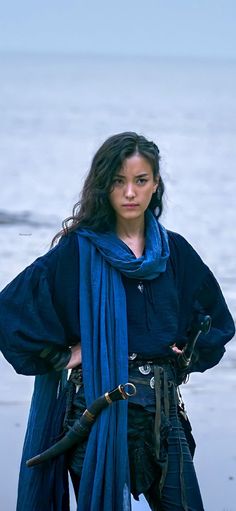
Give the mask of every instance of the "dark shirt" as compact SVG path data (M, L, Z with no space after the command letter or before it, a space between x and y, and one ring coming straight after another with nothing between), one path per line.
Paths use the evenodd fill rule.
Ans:
M123 276L122 280L125 288L127 304L128 344L130 354L133 352L143 355L143 358L161 357L167 355L167 346L171 345L176 341L176 337L178 324L178 294L171 266L168 262L166 271L157 278L152 280L141 280L131 279Z
M219 362L225 350L224 346L234 335L234 324L219 286L212 273L194 250L182 236L169 231L170 256L165 273L152 281L139 281L123 277L127 301L127 315L129 351L141 353L145 358L170 356L172 343L182 348L186 342L192 320L198 312L212 315L212 327L209 334L200 336L197 343L198 360L190 370L203 371ZM58 245L33 263L14 279L0 294L0 347L5 357L13 366L17 372L24 374L43 374L52 367L46 359L40 358L40 353L49 346L64 354L65 347L80 343L79 299L79 255L76 233L72 233L62 239Z

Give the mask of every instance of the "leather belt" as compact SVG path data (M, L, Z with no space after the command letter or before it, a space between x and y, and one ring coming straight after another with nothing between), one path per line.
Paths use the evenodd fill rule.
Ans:
M129 380L131 383L138 384L149 385L153 390L155 387L155 377L153 376L149 379L144 379L136 377L129 376Z

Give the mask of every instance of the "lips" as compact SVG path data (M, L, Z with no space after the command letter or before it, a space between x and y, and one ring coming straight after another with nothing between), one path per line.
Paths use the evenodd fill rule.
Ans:
M122 207L131 208L131 209L134 208L138 207L138 204L126 204L122 205Z

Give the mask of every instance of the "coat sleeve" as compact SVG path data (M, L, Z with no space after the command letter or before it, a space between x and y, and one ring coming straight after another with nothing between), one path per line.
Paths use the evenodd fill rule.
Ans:
M199 314L210 315L212 320L211 328L208 334L201 334L197 341L194 355L193 362L189 368L188 372L198 371L202 372L216 365L222 357L225 351L225 344L235 335L235 329L234 322L228 308L218 282L211 271L191 245L179 234L171 232L170 239L172 250L173 267L175 272L179 298L179 322L176 343L182 349L188 340L192 325L196 320Z
M210 315L212 321L211 328L208 334L201 334L198 339L196 345L194 361L190 367L190 372L198 371L202 372L211 367L215 366L221 359L225 351L225 344L232 339L235 333L235 326L232 318L219 285L211 271L208 269L202 284L199 290L196 294L193 306L193 316L197 316L199 314Z
M51 350L58 352L63 356L70 346L79 342L80 338L79 317L79 306L78 299L79 295L78 268L78 249L76 236L72 234L63 238L61 242L53 249L35 261L14 279L0 294L0 348L5 357L18 373L35 375L44 373L51 369L50 357L41 358L41 354Z

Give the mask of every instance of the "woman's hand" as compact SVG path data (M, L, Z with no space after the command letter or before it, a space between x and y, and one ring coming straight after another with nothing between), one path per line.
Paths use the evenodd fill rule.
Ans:
M177 344L173 344L171 347L171 348L175 353L180 354L184 351L180 349L175 345Z
M82 363L82 359L81 344L79 343L74 346L71 347L71 357L66 367L66 369L72 369Z

